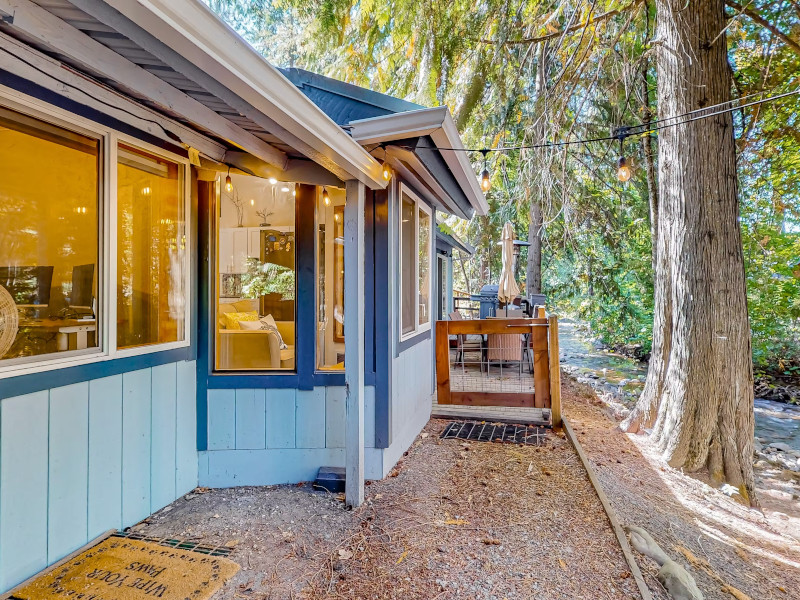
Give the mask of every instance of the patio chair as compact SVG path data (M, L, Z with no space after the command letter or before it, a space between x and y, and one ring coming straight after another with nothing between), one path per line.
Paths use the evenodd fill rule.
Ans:
M456 334L456 355L455 364L461 364L463 368L465 365L465 360L464 356L467 351L479 352L480 356L480 364L481 372L483 372L484 362L484 353L483 336L477 336L477 339L469 339L468 334ZM448 315L451 321L458 320L463 320L462 316L457 310Z
M486 353L486 370L488 375L492 361L502 363L515 362L518 366L519 373L521 376L523 363L528 363L527 359L529 355L527 338L528 336L516 334L489 334L488 337Z

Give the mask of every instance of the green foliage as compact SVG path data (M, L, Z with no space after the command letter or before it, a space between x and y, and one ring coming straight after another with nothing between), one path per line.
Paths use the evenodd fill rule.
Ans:
M657 84L653 58L659 47L650 45L656 16L653 0L499 0L428 2L413 0L205 0L272 61L282 66L297 66L429 106L449 105L468 147L490 148L607 137L614 126L639 124L655 111L653 96ZM492 187L488 197L491 214L465 222L447 217L445 227L477 248L472 259L456 258L454 288L471 292L499 276L502 261L498 243L502 226L509 219L522 239L529 235L531 202L540 204L543 215L543 290L555 306L585 320L608 344L637 346L646 354L651 344L653 294L649 201L641 139L628 139L624 151L635 170L632 181L621 185L614 176L620 147L609 141L489 154ZM800 366L800 145L796 96L782 101L742 109L736 115L743 245L745 251L754 358L757 368L781 373ZM762 94L791 90L798 86L800 55L780 38L742 14L732 18L726 32L735 96L751 102ZM800 27L800 3L781 1L748 3L775 27L797 40ZM477 173L482 169L482 156L478 152L471 157Z
M295 276L294 271L286 267L270 263L263 263L259 260L254 258L247 258L247 264L248 272L242 275L242 293L244 298L258 298L264 295L276 293L281 294L281 300L293 300L295 292Z

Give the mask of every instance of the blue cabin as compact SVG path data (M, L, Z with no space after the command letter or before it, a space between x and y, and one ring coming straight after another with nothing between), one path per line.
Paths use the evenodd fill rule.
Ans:
M289 483L313 479L321 466L346 467L348 504L362 502L365 479L384 478L428 420L434 388L433 321L449 311L452 239L443 238L436 225L437 212L468 218L488 208L448 108L427 108L297 69L279 70L270 65L202 3L191 0L0 0L0 350L0 594L110 529L130 527L197 486L219 487Z

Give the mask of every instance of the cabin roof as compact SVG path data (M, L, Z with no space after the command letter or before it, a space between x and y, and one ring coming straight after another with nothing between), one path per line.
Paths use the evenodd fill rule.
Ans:
M457 249L471 257L475 252L475 248L471 245L461 240L453 234L449 234L442 231L437 226L436 235L436 244L437 248L448 249Z
M290 160L312 160L342 179L358 179L373 188L385 187L379 163L307 97L204 4L193 0L18 0L0 3L0 31L57 61L207 137L224 150L245 151L284 171ZM209 158L224 161L224 155Z
M422 109L424 106L325 76L299 68L284 68L279 70L333 120L341 126L348 126L352 121Z
M355 140L370 148L373 156L382 160L388 157L396 169L412 176L425 188L424 194L439 210L468 219L475 213L486 214L488 206L451 115L447 107L428 108L411 102L297 68L282 69L283 74L335 122L349 131Z

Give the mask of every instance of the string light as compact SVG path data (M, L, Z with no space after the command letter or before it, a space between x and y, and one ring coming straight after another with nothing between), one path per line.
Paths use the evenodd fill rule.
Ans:
M381 163L382 167L382 176L385 181L389 181L392 176L392 171L387 161L387 157L385 145L382 144L381 146L383 149L384 158Z
M484 193L488 192L491 187L490 175L488 170L487 163L487 156L489 151L488 149L484 149L480 151L483 155L484 164L484 168L481 177L481 187Z
M322 196L323 202L325 206L330 206L331 204L331 200L328 192L326 188L327 187L323 187Z
M225 181L225 187L226 191L230 193L233 189L232 180L230 174L230 166L228 166L228 172Z
M620 157L618 161L617 177L620 182L625 183L631 179L632 174L632 170L626 159L624 152L624 140L630 136L630 127L621 127L614 130L615 137L619 140L620 146Z

